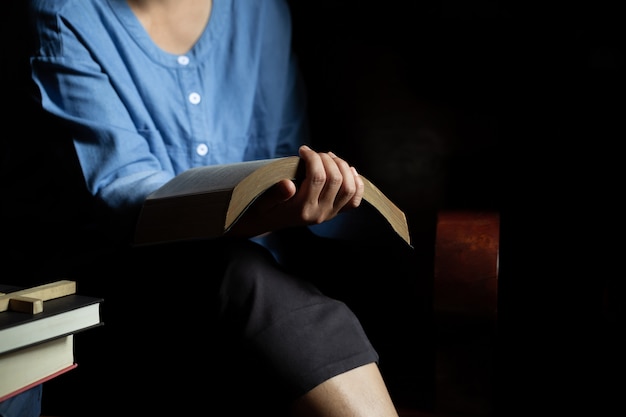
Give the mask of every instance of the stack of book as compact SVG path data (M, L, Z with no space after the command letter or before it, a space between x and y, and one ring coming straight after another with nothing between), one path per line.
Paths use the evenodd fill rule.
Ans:
M0 402L12 397L33 387L67 372L77 366L74 355L74 334L103 324L100 311L102 298L84 296L76 294L76 284L72 281L56 281L56 282L26 289L0 284Z

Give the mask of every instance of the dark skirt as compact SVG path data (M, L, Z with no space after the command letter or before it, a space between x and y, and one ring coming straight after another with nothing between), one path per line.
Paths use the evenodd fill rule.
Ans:
M104 326L84 332L76 336L76 355L78 368L44 387L44 412L67 415L113 415L123 412L194 414L216 408L234 415L263 410L279 415L291 401L329 378L364 364L378 361L379 357L355 309L373 317L381 313L376 304L382 294L374 282L385 278L368 265L375 253L364 254L361 244L317 237L304 231L277 233L285 251L272 251L251 240L225 239L143 247L87 259L63 279L76 279L79 294L102 296Z

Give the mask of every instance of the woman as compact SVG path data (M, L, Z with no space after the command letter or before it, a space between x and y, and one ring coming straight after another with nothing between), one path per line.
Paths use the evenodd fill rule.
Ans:
M289 9L283 0L30 0L35 44L31 60L36 101L51 133L45 141L47 165L54 172L49 189L55 189L45 236L63 233L69 242L66 248L56 248L54 266L60 275L76 279L79 291L105 296L104 332L85 333L83 345L77 347L76 385L95 384L74 397L90 415L120 411L195 413L220 409L236 415L254 411L309 416L398 416L377 365L378 356L354 312L330 288L340 280L349 288L357 279L348 275L360 260L350 248L312 236L306 227L334 220L338 214L359 207L364 187L355 169L332 153L316 152L307 145L306 99L292 51ZM251 208L230 235L222 239L138 248L132 247L133 222L145 197L175 176L194 166L285 156L299 154L306 164L306 178L298 187L288 179L280 182Z

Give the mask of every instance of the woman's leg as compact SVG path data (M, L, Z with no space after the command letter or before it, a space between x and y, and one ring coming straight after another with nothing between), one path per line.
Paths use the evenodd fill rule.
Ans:
M375 362L352 369L323 382L294 402L292 409L292 415L299 417L313 417L317 416L330 417L350 416L397 417L398 414L388 392L387 388Z
M249 392L266 392L273 383L278 402L290 404L290 414L298 416L398 416L377 364L378 356L369 341L358 319L344 303L323 294L310 282L293 275L278 265L266 250L249 242L233 251L237 254L226 271L221 292L221 320L226 329L226 339L243 341L244 352L238 357L249 359L226 371L234 375L251 371L261 376L245 389ZM326 265L327 273L332 269L332 265ZM245 394L243 398L252 398ZM253 371L260 364L264 365Z

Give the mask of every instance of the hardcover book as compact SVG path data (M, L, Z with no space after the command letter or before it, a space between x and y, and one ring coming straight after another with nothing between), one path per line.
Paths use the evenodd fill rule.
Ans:
M11 351L0 355L0 402L69 371L77 366L74 360L74 345L73 334L41 343L25 348Z
M288 157L193 168L180 174L147 197L140 213L135 232L135 243L139 245L171 241L219 237L226 233L256 199L271 186L284 179L290 179L297 182L301 175L300 156ZM365 186L363 199L380 213L399 236L410 245L411 241L406 216L386 195L365 177L361 176Z
M92 328L103 324L100 309L103 299L75 294L71 294L45 301L43 309L40 313L33 314L8 310L0 312L0 355L11 351ZM0 291L8 293L0 297L8 298L15 287L0 285Z

